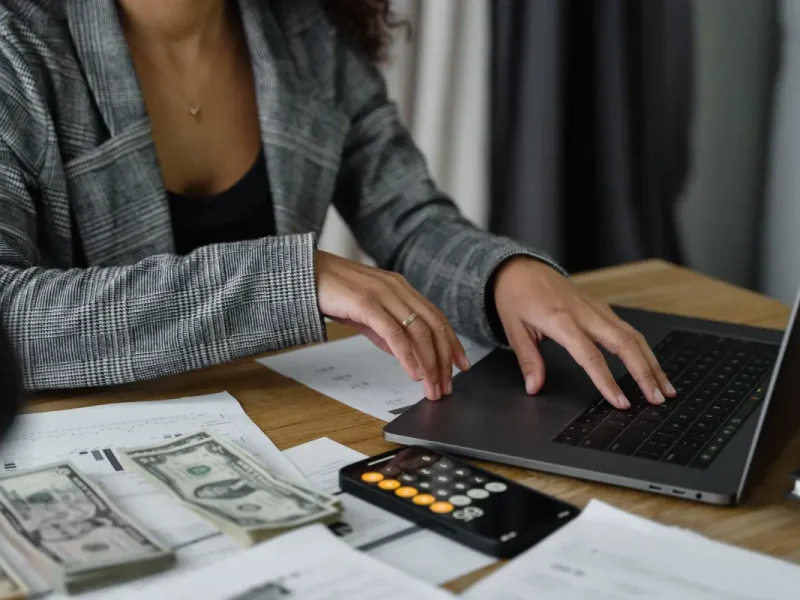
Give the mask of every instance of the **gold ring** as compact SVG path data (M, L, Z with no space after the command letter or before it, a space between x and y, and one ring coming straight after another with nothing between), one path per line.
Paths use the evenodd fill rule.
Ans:
M402 327L406 328L412 323L415 321L418 315L416 313L412 312L402 323Z

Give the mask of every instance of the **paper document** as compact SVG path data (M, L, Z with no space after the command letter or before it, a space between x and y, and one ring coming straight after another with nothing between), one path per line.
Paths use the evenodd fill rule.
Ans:
M411 381L395 357L382 352L364 336L359 335L349 338L260 359L259 363L281 374L364 413L388 422L421 400L424 396L422 383ZM471 364L476 364L492 350L462 337L461 340ZM454 366L453 373L459 373L458 369Z
M321 525L314 525L291 532L219 562L205 569L183 574L165 581L154 580L147 585L140 585L134 590L122 590L103 596L108 600L138 600L142 598L190 598L194 600L404 600L411 598L418 600L454 600L452 594L421 582L348 547Z
M178 560L177 570L202 566L225 556L241 552L239 545L136 474L125 470L119 462L119 448L139 446L174 438L202 429L207 429L245 448L272 472L300 483L307 483L300 471L288 460L247 416L235 398L225 393L164 401L122 403L52 412L21 415L3 443L0 473L10 473L67 459L88 476L127 514L175 552ZM46 591L42 580L28 582L35 592Z
M765 556L713 541L691 532L650 522L593 500L580 516L467 591L463 596L467 600L527 600L531 598L546 598L550 600L643 600L783 600L795 596L800 588L800 567Z
M316 489L329 494L338 494L345 507L342 524L334 529L348 545L422 580L435 584L442 584L494 563L495 559L452 541L436 533L418 527L411 522L348 494L340 493L338 474L341 467L363 459L364 455L325 437L285 451L285 455L297 466Z

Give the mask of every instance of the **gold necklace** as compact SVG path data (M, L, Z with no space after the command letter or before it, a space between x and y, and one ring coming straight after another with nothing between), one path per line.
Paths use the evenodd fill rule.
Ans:
M184 95L188 101L188 107L187 112L198 124L201 120L202 114L202 107L198 101L193 99L187 94L183 92ZM140 57L150 64L158 75L165 80L170 80L161 70L136 44L129 40L130 45ZM201 92L205 87L206 86L201 86ZM216 54L219 56L223 53L221 52ZM170 82L175 88L174 82Z

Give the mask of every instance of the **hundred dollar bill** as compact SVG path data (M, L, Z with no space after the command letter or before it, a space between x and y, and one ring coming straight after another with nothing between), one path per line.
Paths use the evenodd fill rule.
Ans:
M162 453L193 445L198 442L217 439L231 448L239 455L246 456L249 461L260 465L259 461L244 449L205 430L202 430L173 440L139 448L123 450L128 461L134 458L155 453ZM303 486L279 476L271 475L286 485L297 490L301 493L312 497L316 502L333 506L338 510L343 510L343 506L339 498L319 491L307 486ZM263 470L269 471L262 466Z
M330 523L337 521L342 511L333 498L318 492L312 492L271 474L243 449L209 432L199 432L178 440L145 448L119 450L121 460L126 467L141 474L144 478L177 498L195 512L244 545L252 545L295 527L317 522Z
M24 600L30 591L21 579L0 555L0 600Z
M173 554L121 511L105 495L68 461L0 478L0 526L9 532L12 539L56 589L65 592L79 591L102 584L149 574L172 566L176 560Z

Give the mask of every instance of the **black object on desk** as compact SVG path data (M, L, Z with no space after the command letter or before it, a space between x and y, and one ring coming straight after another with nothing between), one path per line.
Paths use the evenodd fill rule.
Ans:
M512 558L549 535L578 515L580 511L576 507L454 458L422 447L408 447L365 459L340 469L340 486L342 490L399 516L479 551L498 558Z
M0 441L5 436L21 409L23 400L23 389L21 377L11 344L0 323Z

